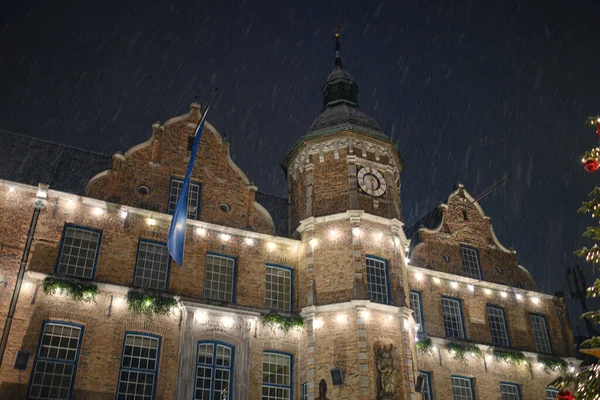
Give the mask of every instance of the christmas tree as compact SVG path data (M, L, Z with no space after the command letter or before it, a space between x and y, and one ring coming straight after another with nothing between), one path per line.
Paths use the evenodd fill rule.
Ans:
M562 388L572 387L575 391L573 395L565 390L559 394L559 399L570 399L585 400L600 399L600 364L597 360L600 356L600 336L596 336L582 342L580 346L581 352L591 355L597 358L591 365L582 368L579 372L566 374L554 380L550 385ZM592 239L595 243L591 248L585 247L575 252L579 257L584 257L587 262L600 269L600 233L600 187L595 187L589 196L591 200L583 203L578 213L591 214L592 219L599 219L599 225L588 227L582 236ZM595 172L599 169L600 157L600 146L585 152L582 161L587 172ZM600 295L600 277L587 290L587 296L593 298ZM592 320L596 324L600 323L600 309L584 313L581 317ZM600 141L600 115L588 119L587 124L596 128L596 133Z

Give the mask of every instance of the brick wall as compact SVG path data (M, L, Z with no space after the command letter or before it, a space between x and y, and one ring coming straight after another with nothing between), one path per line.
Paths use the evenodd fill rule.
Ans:
M167 210L171 178L183 179L189 161L188 138L192 135L201 116L198 104L192 104L189 114L174 118L161 125L155 124L152 137L146 142L132 148L126 153L113 155L113 169L96 176L89 184L86 190L86 196L130 206L148 209L165 213ZM256 189L241 170L232 161L229 154L229 145L210 124L205 124L191 180L201 185L201 198L198 219L203 221L242 229L249 228L265 233L274 233L274 228L269 215L261 215L255 222L255 215L265 213L253 205ZM142 184L150 190L148 194L143 195L137 190ZM230 210L224 213L220 208L221 203L229 204Z

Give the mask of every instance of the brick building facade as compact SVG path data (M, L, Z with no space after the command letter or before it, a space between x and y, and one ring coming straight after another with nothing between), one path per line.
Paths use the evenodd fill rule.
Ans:
M15 135L0 133L0 318L3 335L0 351L0 398L147 399L218 399L226 392L229 399L318 399L320 380L325 379L328 399L552 399L556 391L547 387L558 367L576 368L575 349L564 300L538 291L533 279L494 235L490 219L462 186L412 230L403 227L400 198L400 174L405 166L395 143L358 106L358 86L342 66L338 51L334 69L323 88L324 102L321 114L284 159L289 194L288 201L261 194L229 157L229 145L212 125L206 124L192 176L184 266L173 263L164 247L172 213L189 158L188 142L201 116L200 106L194 103L187 114L153 125L151 139L111 158ZM97 287L79 295L78 283ZM160 313L161 300L171 308ZM332 380L341 373L343 385ZM301 319L301 327L286 328Z

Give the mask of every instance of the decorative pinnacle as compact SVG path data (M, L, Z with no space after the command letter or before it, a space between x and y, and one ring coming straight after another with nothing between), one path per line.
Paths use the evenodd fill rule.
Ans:
M340 55L340 45L339 41L341 29L341 22L338 21L337 26L336 24L335 38L336 42L335 47L335 58L334 67L338 67L343 69L342 61Z

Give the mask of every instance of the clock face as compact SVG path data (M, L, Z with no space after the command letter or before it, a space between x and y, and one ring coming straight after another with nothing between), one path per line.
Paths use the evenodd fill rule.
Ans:
M368 167L361 167L358 172L357 177L358 184L360 188L363 192L376 197L379 197L385 194L386 190L386 183L383 174L378 170L374 168Z

